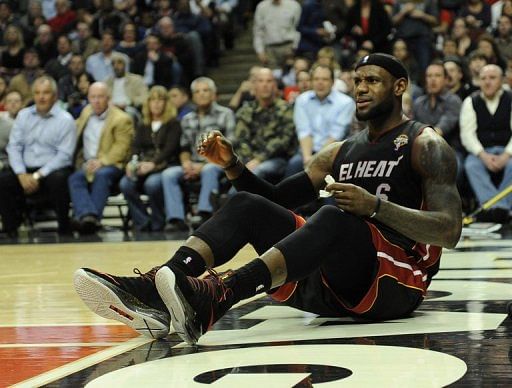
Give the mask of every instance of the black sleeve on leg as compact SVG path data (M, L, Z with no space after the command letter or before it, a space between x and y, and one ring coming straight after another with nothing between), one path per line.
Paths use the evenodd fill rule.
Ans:
M260 195L268 199L289 209L293 209L317 199L317 194L309 177L305 172L298 173L285 179L278 184L274 185L258 177L245 167L239 177L231 181L234 187L239 191L245 191Z

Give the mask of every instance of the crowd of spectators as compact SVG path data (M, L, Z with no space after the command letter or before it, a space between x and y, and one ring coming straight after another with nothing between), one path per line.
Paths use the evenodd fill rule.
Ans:
M404 114L433 127L455 150L459 164L458 179L467 212L512 183L512 96L512 0L477 0L409 1L385 0L264 0L257 2L246 0L106 0L0 1L0 214L4 232L15 237L28 202L41 195L55 210L60 233L92 233L99 230L107 197L119 189L128 202L134 230L187 232L191 227L186 214L190 211L187 190L198 189L196 226L207 220L217 208L212 198L221 190L223 171L199 156L194 147L203 134L214 129L222 131L232 141L240 159L257 175L274 183L304 168L317 151L362 129L356 118L353 91L354 62L373 51L394 54L410 71L410 87L404 99ZM204 75L209 67L217 66L221 50L234 48L235 26L244 26L246 12L253 11L253 46L258 59L225 108L216 102L218 84ZM508 197L481 215L480 220L507 223L512 202Z

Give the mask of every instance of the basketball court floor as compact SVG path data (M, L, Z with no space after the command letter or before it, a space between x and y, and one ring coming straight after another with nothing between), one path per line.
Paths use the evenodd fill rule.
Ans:
M506 305L512 298L512 233L507 230L463 239L455 249L444 251L441 270L431 285L428 297L412 318L372 324L345 319L320 317L274 303L265 295L235 307L192 347L184 344L174 333L164 340L151 340L114 321L107 321L90 312L74 293L71 274L79 267L89 267L121 275L129 275L135 266L143 272L165 261L182 242L167 235L130 236L111 230L88 239L71 238L61 241L51 233L28 233L20 237L21 244L0 237L0 386L31 387L41 386L56 387L245 387L397 387L488 386L499 387L512 386L512 320L506 315ZM235 259L231 267L237 267L256 255L251 247L245 247Z

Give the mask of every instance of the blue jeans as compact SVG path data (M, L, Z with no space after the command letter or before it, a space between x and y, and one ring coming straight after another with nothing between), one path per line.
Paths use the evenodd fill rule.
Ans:
M163 196L161 172L157 172L145 177L139 177L137 182L124 175L120 182L120 189L128 203L131 216L136 230L139 231L150 227L152 231L158 231L162 230L165 224L165 216ZM140 195L144 192L149 198L149 206L151 210L151 215L148 214L147 207L141 200Z
M172 166L163 171L162 176L162 182L166 215L167 220L174 219L185 220L185 209L182 189L181 184L184 174L181 166ZM211 191L219 189L219 177L223 174L223 170L219 166L209 163L202 168L200 175L200 179L201 187L199 195L198 211L209 212L213 211L209 198Z
M104 166L96 171L93 182L89 184L86 179L84 171L81 169L76 171L69 177L68 182L71 200L73 204L74 218L79 219L88 214L94 215L100 220L111 189L117 182L122 175L123 171L114 166Z
M491 173L477 156L471 154L467 156L465 163L465 169L467 177L480 205L481 205L507 187L512 183L512 158L508 161L503 171L503 177L497 188L491 180ZM492 207L500 207L510 210L512 207L512 196L509 195ZM505 147L499 146L486 148L485 151L492 154L502 154Z
M273 183L282 179L287 169L287 160L283 158L272 158L262 162L253 170L253 174L265 180L269 181ZM228 194L232 195L238 192L234 186L229 190Z
M284 177L288 177L293 175L304 170L304 164L301 152L299 150L287 163L287 164L285 172Z

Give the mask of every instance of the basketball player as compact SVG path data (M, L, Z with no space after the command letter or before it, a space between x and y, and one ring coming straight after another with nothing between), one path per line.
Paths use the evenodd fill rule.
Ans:
M196 231L165 265L139 277L118 277L82 268L75 273L75 287L82 298L97 314L126 323L140 332L156 337L167 335L170 314L174 329L188 344L193 344L236 302L266 291L274 298L296 308L326 316L351 316L377 321L407 317L421 304L432 278L438 272L441 248L456 246L462 226L460 199L455 185L456 163L454 152L432 128L407 119L401 112L401 101L408 84L408 75L402 63L387 54L372 54L362 58L356 65L355 92L358 119L367 121L368 128L343 142L333 143L315 155L305 171L288 178L277 185L272 185L256 177L240 163L229 141L216 131L203 138L198 151L212 162L221 165L239 192L207 222ZM237 270L218 275L212 268L229 261L247 243L251 243L260 256ZM324 206L306 222L289 210L316 199L322 188L334 197L337 206ZM324 180L330 174L336 181L326 185ZM196 278L207 269L211 273L203 279Z

